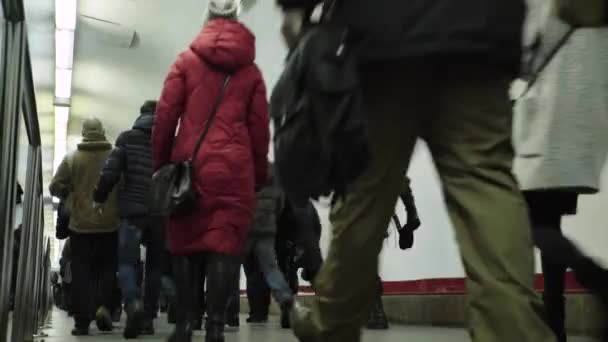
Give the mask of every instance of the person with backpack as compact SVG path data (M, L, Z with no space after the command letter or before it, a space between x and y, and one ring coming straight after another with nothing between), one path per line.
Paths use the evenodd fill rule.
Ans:
M514 145L517 153L514 165L514 171L526 198L532 223L534 242L540 250L544 282L543 300L550 325L558 337L559 342L567 342L566 321L565 276L567 268L572 268L579 282L595 294L604 311L608 313L608 270L588 256L562 234L562 217L577 214L579 196L594 194L600 191L601 178L608 151L608 72L608 27L577 29L562 42L562 37L571 29L555 16L554 8L544 1L530 0L526 33L531 37L539 37L535 60L544 62L546 66L543 71L536 71L535 65L530 68L537 73L536 84L515 104ZM546 50L557 51L550 55Z
M177 213L169 217L168 235L173 256L176 287L176 325L169 342L192 341L192 323L200 287L200 273L206 276L207 298L206 305L207 317L205 342L224 342L225 312L232 289L228 284L235 284L239 276L241 257L254 216L255 200L255 189L267 184L268 171L269 125L266 90L262 75L255 63L255 37L247 27L238 21L240 0L210 0L208 4L208 18L202 30L185 52L181 53L169 71L158 104L152 142L153 149L154 171L176 162L191 161L193 187L199 195L192 211L185 213Z
M82 129L82 140L76 151L66 156L59 166L49 186L51 195L65 201L69 217L72 281L72 302L74 314L75 328L71 331L74 336L89 335L89 326L92 319L92 308L96 309L94 317L99 331L112 331L112 319L110 311L112 304L112 290L116 281L117 255L118 242L116 233L119 225L118 200L117 191L112 191L103 207L96 207L91 199L104 164L112 150L112 145L107 141L102 123L99 119L92 118L83 120Z
M348 31L347 52L351 51L357 62L358 89L361 93L368 133L369 158L363 173L348 185L342 197L334 201L330 217L333 229L328 256L315 280L317 299L309 310L298 304L294 305L292 326L300 341L361 341L361 331L377 286L378 255L399 194L403 170L407 168L418 137L426 141L438 171L447 208L452 220L468 279L470 335L474 342L514 341L529 342L555 342L555 337L544 320L541 301L534 289L534 261L530 228L525 202L511 171L514 154L511 143L512 109L508 91L511 82L520 70L522 32L526 9L525 0L375 0L372 6L364 0L344 1L325 1L335 5L329 19L333 28L345 27ZM283 32L291 45L315 43L305 39L310 32L316 40L333 31L307 31L308 14L321 0L278 0L286 13ZM343 45L339 45L338 54L344 52ZM295 55L307 59L306 52ZM348 159L352 156L342 154L340 158Z
M277 302L282 312L287 314L291 308L294 299L294 295L278 265L275 247L277 228L277 213L281 213L281 192L274 175L274 169L272 164L270 164L268 182L257 193L256 209L254 219L244 251L243 256L245 260L251 255L255 255L260 268L276 302ZM228 318L228 325L233 326L238 326L238 302L240 289L238 285L241 282L236 282L229 310L231 314Z
M119 262L118 277L127 316L127 321L123 334L125 338L135 338L141 335L154 335L153 321L159 309L161 266L161 260L165 239L165 234L162 218L151 215L148 206L148 193L152 178L152 152L151 137L157 102L149 99L141 106L139 116L135 121L132 129L124 132L117 138L114 149L110 155L101 173L92 199L100 205L106 202L109 195L121 180L123 184L119 193L119 205L121 220L119 232ZM138 285L141 245L146 245L145 272L145 286L142 292ZM141 297L143 291L143 303Z

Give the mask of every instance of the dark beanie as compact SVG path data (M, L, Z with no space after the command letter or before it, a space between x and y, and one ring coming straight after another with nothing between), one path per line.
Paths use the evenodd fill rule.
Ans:
M140 114L154 114L156 111L156 107L158 102L155 100L148 100L141 106L140 110Z

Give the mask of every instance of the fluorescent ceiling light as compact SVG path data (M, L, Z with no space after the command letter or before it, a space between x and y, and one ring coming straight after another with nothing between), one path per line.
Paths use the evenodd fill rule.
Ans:
M75 30L76 26L77 14L77 0L55 0L55 10L56 28L64 30Z
M60 69L72 69L73 63L74 39L74 31L64 30L56 30L55 35L55 51L56 67Z
M54 153L53 162L54 170L56 171L65 156L67 152L67 130L70 111L70 107L56 106L54 107L55 117L55 132Z
M55 97L60 98L70 98L71 96L72 88L71 90L72 84L72 69L55 69Z
M55 123L67 124L69 119L69 115L70 109L69 107L57 106L55 108Z

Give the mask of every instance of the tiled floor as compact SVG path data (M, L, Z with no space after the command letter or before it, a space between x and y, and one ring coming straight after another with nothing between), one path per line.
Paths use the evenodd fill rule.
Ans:
M469 341L468 337L464 330L405 326L399 326L393 325L389 331L376 332L366 331L363 342L411 342L442 341L459 342ZM45 342L68 342L83 341L87 342L116 341L124 340L122 336L122 328L119 324L114 333L101 335L93 328L91 332L93 336L76 338L69 335L73 321L62 312L56 311L53 313L52 328L45 331L48 336L43 338ZM281 330L276 322L272 322L264 326L250 326L243 324L239 332L226 333L226 342L298 342L289 331ZM160 320L157 324L157 336L140 337L139 340L144 341L164 342L172 328ZM573 338L569 342L590 342L594 340L585 338ZM199 333L193 341L203 341L203 335Z

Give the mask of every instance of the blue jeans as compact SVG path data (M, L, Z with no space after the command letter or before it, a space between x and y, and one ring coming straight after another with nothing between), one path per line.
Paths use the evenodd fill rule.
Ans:
M158 219L154 218L130 218L121 220L119 235L119 279L124 301L126 305L141 298L141 290L138 285L137 278L138 273L137 269L140 258L140 247L143 243L146 247L145 274L143 299L146 318L151 319L155 318L159 309L159 305L161 270L161 260L165 236L163 227L158 224Z
M293 294L283 274L279 269L275 247L275 237L271 235L267 236L250 237L245 248L245 256L252 254L256 256L259 266L276 301L280 304L292 299Z

